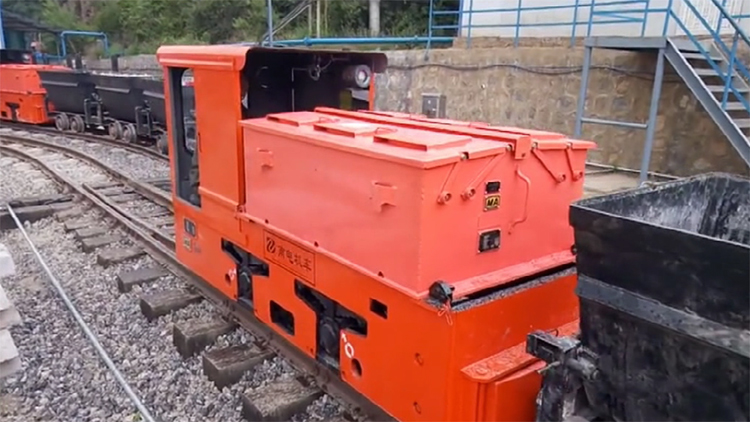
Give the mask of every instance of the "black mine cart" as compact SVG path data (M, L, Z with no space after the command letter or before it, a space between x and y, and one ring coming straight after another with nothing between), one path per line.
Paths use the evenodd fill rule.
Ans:
M89 73L77 71L39 70L38 73L43 87L46 91L48 103L54 104L54 112L49 113L55 117L55 124L58 130L72 130L76 132L83 132L89 125L102 123L103 115L96 91L95 84Z
M595 419L633 421L677 420L706 421L750 420L750 180L726 174L707 174L649 187L582 200L571 205L570 221L574 229L578 274L577 294L580 299L580 335L576 338L557 338L539 331L528 336L527 350L550 364L545 372L538 412L538 420Z

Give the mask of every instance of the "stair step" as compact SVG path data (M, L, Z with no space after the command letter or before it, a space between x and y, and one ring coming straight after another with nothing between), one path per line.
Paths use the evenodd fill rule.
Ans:
M681 52L683 56L687 59L690 59L703 60L707 61L707 57L702 53L688 52ZM724 60L724 58L720 56L711 55L710 57L712 60L716 62L720 62Z
M747 110L744 105L740 102L727 102L725 109L727 111L747 111Z
M726 86L722 85L708 85L707 87L710 92L715 93L723 93ZM742 87L734 87L737 92L741 94L746 94L750 93L750 89ZM731 93L730 91L730 95L731 97Z
M707 76L720 77L720 75L712 68L694 68L695 73L699 76ZM735 77L735 74L731 75Z
M670 40L677 49L682 52L700 52L697 46L691 40L683 39L676 39L672 38ZM704 45L705 50L709 48Z
M750 128L750 119L735 119L734 122L740 129L746 129Z

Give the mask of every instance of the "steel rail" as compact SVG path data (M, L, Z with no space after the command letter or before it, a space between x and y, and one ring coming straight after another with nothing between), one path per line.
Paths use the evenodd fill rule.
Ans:
M128 218L147 232L154 238L170 248L174 250L175 246L174 237L157 228L151 224L147 223L144 219L130 215L124 208L116 203L111 199L97 191L94 187L84 184L82 187L105 203L111 208L120 214ZM174 214L172 211L172 217Z
M7 141L30 145L53 150L72 157L80 159L104 171L115 179L127 184L141 194L159 205L164 207L174 212L171 196L163 190L133 179L127 176L115 169L103 163L96 158L74 148L64 146L36 139L28 138L17 135L0 134L0 141Z
M146 421L155 422L154 418L125 379L99 341L97 337L83 319L81 315L66 293L65 290L50 269L43 258L10 205L6 205L8 212L30 247L40 265L42 266L50 281L79 326L96 350L98 354L132 402L141 415Z
M86 133L67 132L63 132L51 127L22 124L4 121L0 121L0 127L4 127L15 130L20 130L35 133L60 136L78 139L88 142L95 143L104 143L122 148L131 152L148 155L152 158L163 161L169 161L169 157L160 153L155 149L141 145L136 144L132 144L103 136Z

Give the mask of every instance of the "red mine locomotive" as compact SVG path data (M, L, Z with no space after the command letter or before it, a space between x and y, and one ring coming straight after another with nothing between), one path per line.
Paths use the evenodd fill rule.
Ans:
M163 46L157 53L164 72L178 259L247 316L261 322L387 414L399 420L539 420L742 419L748 417L748 308L738 298L747 298L750 267L750 182L728 175L709 175L582 201L586 154L595 144L551 132L427 118L403 113L356 111L351 92L372 86L372 77L386 68L386 56L376 53L282 49L238 46ZM188 96L181 82L188 71L194 77L194 97ZM710 368L721 368L724 377L710 376ZM185 122L194 116L194 137Z

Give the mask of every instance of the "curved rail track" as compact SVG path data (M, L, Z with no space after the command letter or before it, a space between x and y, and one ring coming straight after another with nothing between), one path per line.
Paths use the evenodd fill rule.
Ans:
M32 163L59 183L69 188L80 203L87 203L102 211L127 233L139 250L106 248L97 256L97 262L104 267L146 253L173 275L185 282L187 288L140 296L140 307L147 319L151 320L205 299L215 307L222 320L200 326L174 327L174 342L179 352L185 357L199 353L220 335L239 327L247 330L255 340L254 344L212 351L213 356L203 355L203 372L219 386L238 381L238 374L224 371L227 368L241 368L240 376L271 356L279 356L289 361L303 376L272 383L242 396L242 414L249 420L288 420L326 393L335 398L345 410L346 419L392 420L377 407L317 362L298 350L247 311L214 289L181 264L175 254L174 225L170 192L164 188L165 181L143 182L132 178L77 149L50 142L18 135L1 133L0 138L0 152ZM81 162L104 175L95 182L80 180L73 174L65 172L64 162L67 158ZM125 276L118 275L118 286L121 292L129 291L133 282ZM268 397L290 395L290 400L281 403L267 402ZM71 229L86 231L86 227L71 227ZM122 147L121 143L110 139L110 143ZM149 283L154 278L134 281ZM30 131L25 126L21 130Z
M99 135L88 133L78 133L70 131L62 132L54 127L30 125L4 121L0 121L0 128L5 128L32 133L78 139L89 142L101 143L116 146L132 152L145 155L159 160L168 161L169 157L156 150L155 146L149 146L138 144L133 144L117 140L107 135Z

